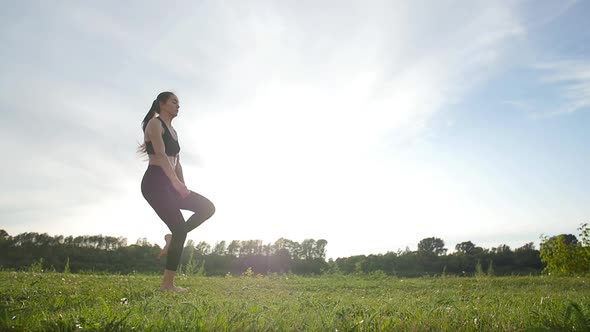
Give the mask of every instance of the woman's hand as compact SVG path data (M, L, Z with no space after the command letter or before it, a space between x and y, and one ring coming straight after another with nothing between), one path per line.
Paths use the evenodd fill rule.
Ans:
M186 186L185 184L180 181L174 181L173 184L174 189L179 193L182 199L186 198L190 193L190 191Z

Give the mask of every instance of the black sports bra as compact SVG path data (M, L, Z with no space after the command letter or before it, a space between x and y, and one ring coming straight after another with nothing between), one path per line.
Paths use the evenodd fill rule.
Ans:
M162 123L165 130L162 136L164 142L165 148L165 152L167 156L176 156L180 150L180 146L178 141L174 139L170 131L166 125L163 120L157 117ZM146 147L146 151L149 156L155 154L152 142L145 142Z

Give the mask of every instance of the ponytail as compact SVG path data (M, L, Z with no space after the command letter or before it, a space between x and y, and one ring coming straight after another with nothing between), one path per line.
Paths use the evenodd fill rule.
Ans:
M160 112L159 103L158 99L155 99L153 102L151 107L148 112L144 118L142 122L142 129L145 133L145 130L150 119L151 120L155 115L155 114Z
M143 132L145 132L148 123L155 115L160 113L160 102L164 103L174 94L171 92L161 92L153 102L149 110L143 120L141 124ZM146 152L145 142L138 147L138 153L145 154Z

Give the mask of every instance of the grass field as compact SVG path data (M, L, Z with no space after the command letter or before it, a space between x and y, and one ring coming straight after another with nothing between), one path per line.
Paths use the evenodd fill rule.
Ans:
M191 289L186 293L165 293L157 290L161 277L144 275L98 275L1 271L0 276L0 331L81 331L88 330L111 331L423 331L557 331L561 330L590 331L590 278L524 277L440 278L401 279L378 276L369 277L333 276L308 278L292 276L250 277L177 277L177 284Z

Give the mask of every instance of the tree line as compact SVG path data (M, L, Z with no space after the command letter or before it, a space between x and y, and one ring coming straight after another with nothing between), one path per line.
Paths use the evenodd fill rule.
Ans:
M501 245L495 248L487 249L477 246L470 241L460 243L455 246L455 252L448 254L442 239L433 237L421 240L418 244L418 250L414 251L408 250L375 255L362 255L336 259L335 263L338 271L346 274L355 273L361 273L365 274L380 271L388 275L394 275L406 277L454 275L459 276L472 276L477 274L496 275L523 275L538 274L543 270L543 265L540 259L540 252L536 250L533 243L528 243L523 246L512 250L508 245Z
M456 244L454 252L449 253L442 239L435 237L425 238L418 243L415 252L409 249L373 255L360 255L326 260L327 240L304 239L301 243L283 238L267 245L260 240L218 242L213 245L203 241L196 243L191 240L187 241L182 255L180 268L182 273L215 276L230 274L237 275L246 272L259 274L280 273L291 273L303 275L337 274L370 274L375 273L403 277L454 275L458 276L487 275L523 275L538 274L542 271L560 273L586 273L590 264L588 229L584 224L580 229L582 240L578 241L574 235L566 234L544 238L538 251L532 242L514 249L506 245L485 249L469 241ZM75 272L138 273L158 273L162 271L165 261L156 260L161 248L142 237L129 246L126 238L97 235L89 236L51 236L45 233L23 233L11 237L5 230L0 230L0 268L18 270L41 264L44 269Z
M46 233L25 232L11 237L5 230L0 230L0 269L26 269L42 261L42 267L48 270L77 272L138 273L160 273L165 266L165 258L161 261L156 258L162 247L151 243L145 238L138 239L134 244L128 245L125 238L99 235L71 236L51 236ZM191 240L187 241L182 255L180 269L184 272L212 275L241 274L249 268L256 273L292 273L305 275L320 274L327 269L326 254L327 240L305 239L302 243L282 238L271 244L264 244L261 240L233 241L229 242L221 241L212 246L204 241L196 243Z

